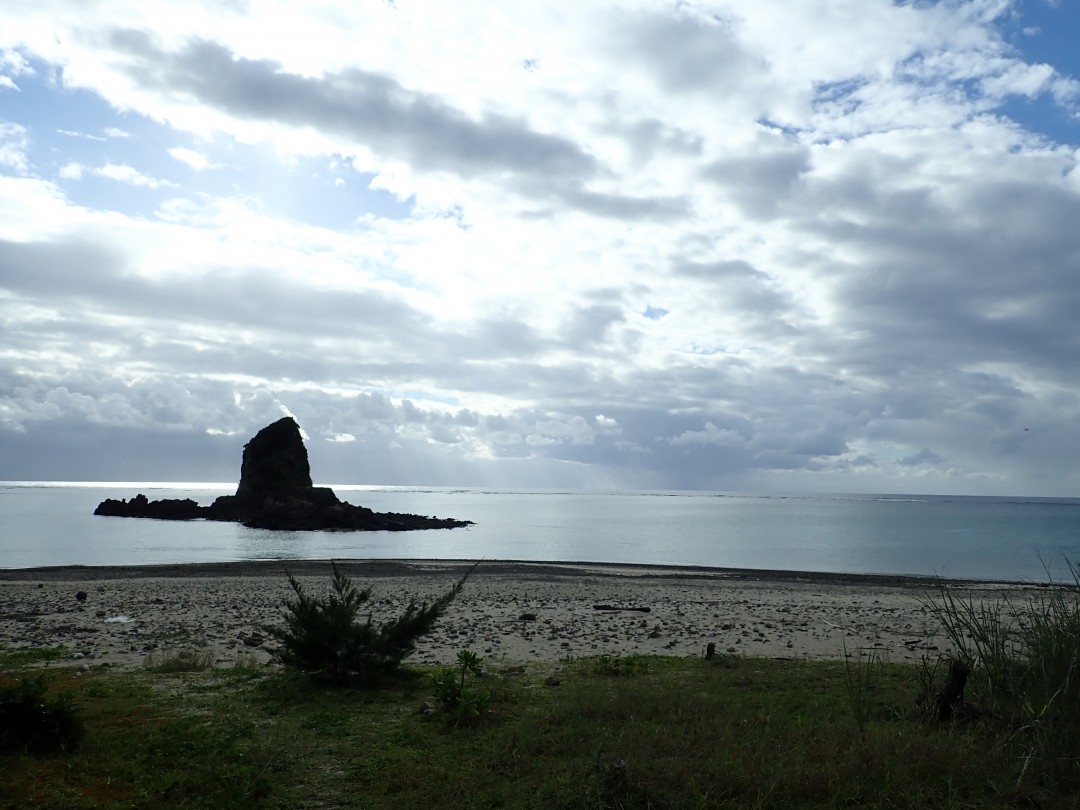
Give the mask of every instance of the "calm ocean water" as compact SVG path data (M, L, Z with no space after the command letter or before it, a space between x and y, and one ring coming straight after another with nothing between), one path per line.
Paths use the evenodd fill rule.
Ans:
M151 499L190 497L205 504L236 486L134 483L119 485L0 482L0 568L69 565L129 565L266 559L393 558L554 560L662 564L855 573L943 575L950 577L1045 581L1047 565L1057 579L1069 575L1065 559L1080 561L1080 499L859 495L777 496L683 492L610 493L497 491L470 489L370 488L334 486L340 498L381 511L395 511L475 520L476 525L466 529L396 533L270 532L217 522L172 522L96 517L91 512L104 497L130 497L144 491Z

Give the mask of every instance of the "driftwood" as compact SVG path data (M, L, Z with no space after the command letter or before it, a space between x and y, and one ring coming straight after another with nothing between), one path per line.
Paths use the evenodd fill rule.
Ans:
M610 611L633 611L645 613L651 612L651 608L647 606L643 607L627 607L602 604L600 605L593 605L593 610Z
M945 684L936 697L937 716L939 721L947 721L951 718L956 707L963 703L963 695L967 679L970 673L970 667L964 662L960 660L954 660L950 665L948 676Z

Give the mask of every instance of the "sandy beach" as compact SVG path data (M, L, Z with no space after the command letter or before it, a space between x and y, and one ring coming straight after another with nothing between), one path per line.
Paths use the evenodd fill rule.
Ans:
M701 655L710 641L720 653L779 658L841 658L846 651L874 649L883 660L904 661L945 651L947 644L920 599L936 592L937 580L913 578L566 563L482 562L430 637L424 639L412 661L420 664L449 662L461 648L476 651L492 665L552 664L568 657L636 654ZM330 563L305 561L133 567L70 567L0 571L0 638L6 647L65 645L72 652L65 664L130 668L143 666L150 655L163 656L190 649L210 651L217 666L268 662L271 656L260 625L282 623L282 599L292 594L285 575L285 565L311 594L328 590ZM471 564L463 562L378 560L339 563L358 584L372 586L371 609L377 619L395 616L410 599L426 600L444 593ZM962 593L990 599L1007 587L1022 602L1024 586L982 583L952 583Z

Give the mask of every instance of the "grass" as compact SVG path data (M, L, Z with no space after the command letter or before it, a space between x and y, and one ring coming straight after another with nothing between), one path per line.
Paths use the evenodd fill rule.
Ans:
M99 668L80 675L61 668L48 671L50 692L69 695L88 732L79 752L56 758L9 757L0 759L0 806L59 808L102 807L471 807L620 808L627 807L1012 807L1032 801L1043 807L1072 806L1072 782L1019 781L1025 749L1012 731L981 720L935 725L916 709L919 675L914 667L877 661L860 694L861 734L850 720L849 676L842 662L777 661L727 657L715 660L635 657L626 664L610 658L569 661L558 670L558 685L545 685L550 670L514 674L495 671L477 681L491 696L490 710L479 721L462 727L440 712L426 717L419 709L433 697L426 670L366 691L330 689L278 670L246 668L118 673Z
M266 808L393 807L495 808L926 807L960 808L1075 807L1080 790L1080 576L1075 568L1073 585L1053 585L1023 604L962 598L946 588L924 602L970 670L967 699L947 723L937 722L931 708L949 667L928 658L914 664L892 664L873 650L854 649L840 661L792 661L721 656L710 659L612 655L564 661L558 668L492 670L464 651L456 668L406 671L374 688L341 688L245 659L219 670L205 653L188 650L155 654L141 671L122 673L95 666L87 672L39 665L68 655L63 648L0 652L0 689L33 671L55 703L74 707L87 732L80 748L51 758L17 754L0 758L0 806L57 808L122 807Z
M1023 776L1045 784L1069 782L1080 787L1080 572L1071 563L1072 584L1053 584L1020 604L1005 594L998 603L959 597L942 587L937 598L923 601L929 612L938 619L948 639L971 670L969 698L970 707L1000 727L1010 729L1015 743L1022 748Z
M71 651L63 645L54 647L22 647L5 650L0 650L0 671L20 668L29 665L63 660L69 657Z
M215 652L207 650L181 649L176 651L151 651L144 660L144 666L148 669L163 673L192 672L204 671L214 668Z

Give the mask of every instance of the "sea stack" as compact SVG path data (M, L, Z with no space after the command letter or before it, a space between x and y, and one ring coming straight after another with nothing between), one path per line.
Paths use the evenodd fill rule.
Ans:
M307 451L298 425L292 417L285 417L261 429L245 446L243 451L239 485L236 492L236 498L244 500L257 500L288 497L293 493L313 487Z
M208 519L235 520L262 528L286 528L271 523L311 523L316 528L348 528L348 526L321 526L318 511L342 505L332 489L313 487L308 456L298 424L292 417L285 417L260 430L243 448L240 479L235 495L219 497L209 509Z
M244 446L240 479L235 495L218 497L211 506L202 506L192 500L149 501L142 493L129 500L107 499L98 505L94 515L181 520L201 519L239 522L251 528L299 531L309 530L396 531L459 527L470 525L469 521L393 513L376 513L367 508L340 501L331 488L313 486L308 455L299 426L292 417L285 417L263 428Z

